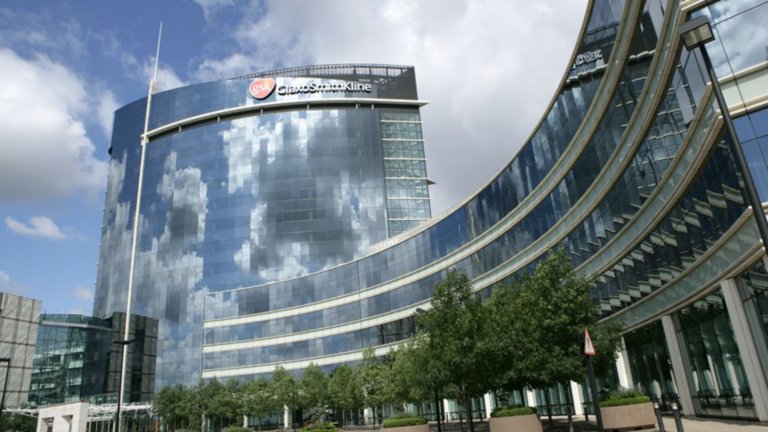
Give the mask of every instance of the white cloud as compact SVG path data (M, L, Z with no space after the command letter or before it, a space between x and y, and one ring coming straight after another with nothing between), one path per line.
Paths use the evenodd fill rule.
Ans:
M437 213L456 203L483 185L517 152L543 113L567 67L586 8L586 0L569 0L554 2L525 2L438 0L416 2L405 0L370 2L347 0L332 3L273 0L265 2L252 1L248 8L241 7L239 22L227 26L234 26L232 48L227 54L200 62L195 77L201 80L221 79L277 67L346 62L403 64L415 66L420 98L431 102L422 109L429 174L438 184L432 188L433 208Z
M83 286L77 286L74 290L75 297L81 300L91 302L94 300L94 295L93 290Z
M67 196L79 190L99 190L104 188L108 164L94 157L95 146L87 135L83 120L91 115L91 97L82 81L64 66L40 54L32 59L25 59L8 49L0 48L0 152L4 155L0 160L0 199L27 200Z
M42 237L51 240L62 240L68 237L51 218L40 216L30 217L28 225L9 216L5 218L6 226L13 232L20 235L35 237Z
M97 110L99 124L106 137L111 137L114 120L114 111L120 106L116 100L113 93L106 89L101 95L98 101Z
M25 286L12 278L10 274L6 271L0 270L0 292L6 292L24 296L29 296L33 290Z
M226 6L231 6L234 4L233 0L192 0L197 4L203 9L204 16L206 17L206 20L219 9Z

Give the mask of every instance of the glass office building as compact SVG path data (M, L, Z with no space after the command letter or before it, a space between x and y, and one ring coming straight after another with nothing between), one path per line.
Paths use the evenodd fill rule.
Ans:
M159 319L157 385L197 382L201 376L204 316L209 294L222 293L228 299L231 291L319 274L367 255L369 250L431 218L419 108L425 104L418 100L413 67L370 65L335 65L278 70L173 90L153 95L142 185L138 184L140 165L140 144L147 103L143 98L116 111L94 312L100 318L125 309L132 244L133 219L140 187L139 229L135 263L132 312ZM260 293L232 304L247 314L276 311L299 298L306 303L338 295L352 287L329 279L320 290L285 291L265 296Z
M41 314L31 370L31 384L29 388L29 403L33 408L42 406L87 400L94 404L115 403L119 386L122 346L115 343L123 340L125 320L125 313L115 313L112 317L105 319L73 314ZM151 400L154 393L154 387L158 324L157 320L135 315L131 317L128 350L128 363L126 369L126 402L142 402Z
M159 317L171 353L160 358L159 383L185 382L192 378L246 379L271 372L278 365L298 371L313 362L327 368L360 360L366 346L383 355L413 334L415 310L428 306L433 286L454 268L468 273L478 293L533 269L552 248L563 246L578 270L596 279L594 297L606 321L625 325L624 346L616 366L616 384L642 389L666 407L677 402L686 414L768 420L768 272L754 217L747 202L742 172L731 149L735 139L725 131L700 54L685 50L677 29L689 16L709 16L717 40L707 44L763 201L768 200L768 129L768 66L762 29L768 17L768 3L760 1L592 0L560 87L529 138L498 175L446 215L411 228L394 222L420 220L427 208L415 93L392 81L394 72L384 72L373 96L400 102L352 101L361 95L312 94L308 84L277 86L276 101L258 102L244 90L251 82L260 96L276 84L256 80L290 73L312 81L324 68L296 69L186 88L158 95L153 110L141 215L136 301L141 313ZM99 314L122 308L129 250L130 224L136 193L138 144L145 104L143 100L117 111L96 310ZM325 170L303 171L306 155L322 157L344 174L334 210L302 207L318 201L324 188L301 186L323 182ZM376 144L353 151L311 148L312 131L321 131L333 144L369 138ZM575 384L548 390L580 411L585 394ZM354 75L377 77L362 66L336 66ZM290 150L292 164L288 172L281 168ZM332 215L333 224L314 222ZM537 396L521 393L533 405Z

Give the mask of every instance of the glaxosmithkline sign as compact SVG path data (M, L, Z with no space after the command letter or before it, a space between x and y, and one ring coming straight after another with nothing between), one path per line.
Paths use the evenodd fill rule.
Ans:
M323 82L305 81L301 79L294 80L287 84L276 85L276 81L271 78L260 78L253 81L249 87L250 94L255 98L261 100L270 96L276 87L278 96L283 96L307 94L350 93L371 93L373 89L372 84L347 81L337 81Z

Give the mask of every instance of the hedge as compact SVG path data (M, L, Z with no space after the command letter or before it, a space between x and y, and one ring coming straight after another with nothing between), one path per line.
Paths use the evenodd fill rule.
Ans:
M426 418L418 416L404 416L402 417L395 417L384 420L383 425L384 428L389 428L411 426L422 425L427 423Z
M610 398L605 401L600 402L600 407L608 407L628 405L645 403L650 401L650 397L643 395L638 396L615 398Z
M617 391L611 392L601 398L600 403L600 407L605 407L629 405L650 402L650 398L641 392L634 390L621 390Z
M239 426L230 426L222 429L222 432L252 432L252 430L248 428Z
M536 409L531 407L500 407L494 409L491 414L491 417L495 418L500 417L506 417L526 415L533 414L537 413Z
M316 423L306 426L301 429L304 432L336 432L339 430L337 424L329 422L325 422L323 423Z

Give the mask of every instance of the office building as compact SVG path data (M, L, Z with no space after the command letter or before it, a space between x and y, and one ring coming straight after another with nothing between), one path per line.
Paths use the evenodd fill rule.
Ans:
M27 403L31 376L32 365L38 328L38 322L40 314L41 302L36 300L9 293L0 293L0 384L4 390L3 397L4 408L17 408Z
M366 255L370 248L430 218L429 196L419 110L424 103L418 100L413 67L369 65L334 65L279 70L171 90L153 95L141 189L140 220L134 272L132 312L159 320L157 386L175 383L195 384L201 377L203 331L207 295L298 278L351 262ZM125 311L140 163L140 143L147 103L143 98L116 111L95 302L95 316L105 317L116 311ZM256 296L232 303L245 314L277 310L301 298L307 302L348 294L356 288L353 281L329 281L320 286ZM251 364L256 360L242 357L243 364Z
M36 407L88 400L93 404L116 403L119 386L122 346L114 343L123 339L125 313L115 313L111 318L103 319L80 315L45 314L41 315L32 368L29 402L30 406ZM129 335L129 362L126 371L126 402L142 402L151 400L154 393L155 365L157 338L157 320L134 315L131 320L132 329Z
M246 379L271 372L278 365L298 371L313 362L329 369L361 359L363 349L372 345L382 355L412 334L415 310L427 307L433 286L452 268L467 272L479 292L533 270L552 248L563 246L578 270L596 279L594 295L605 321L625 325L624 344L616 370L616 385L641 388L665 407L677 402L686 414L768 420L768 271L755 217L748 204L744 173L733 152L735 138L725 130L700 52L685 50L677 30L690 17L705 16L712 22L717 39L707 44L762 201L768 199L768 66L762 29L768 17L768 4L748 1L591 0L567 70L552 101L527 140L503 170L449 213L401 233L392 227L395 220L418 220L426 214L426 174L402 171L415 188L401 184L399 172L387 178L386 142L415 142L418 149L402 166L422 166L415 86L392 85L413 69L356 65L294 69L217 83L202 84L156 95L147 153L136 272L136 312L159 318L161 332L174 340L170 355L161 354L158 383L189 382L189 378ZM144 99L117 111L97 295L97 315L121 309L124 304ZM579 411L586 395L576 382L569 388L538 389L574 406ZM333 143L370 140L372 147L312 148L314 130ZM325 169L338 173L340 165L348 167L333 188L343 193L322 195ZM394 210L392 188L407 194L409 216ZM318 79L349 79L343 94ZM313 154L329 164L303 170ZM369 82L375 85L377 95L357 94ZM335 208L321 208L314 204L334 196ZM389 138L390 121L392 130L405 132L403 138ZM318 219L332 218L334 224L314 225Z

